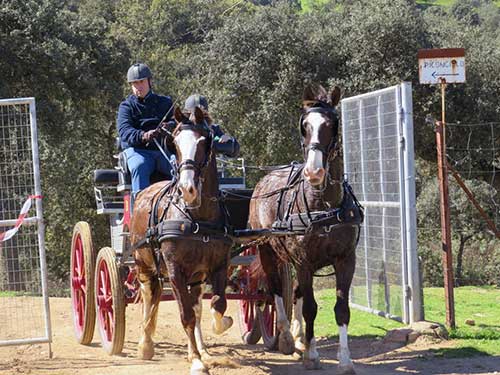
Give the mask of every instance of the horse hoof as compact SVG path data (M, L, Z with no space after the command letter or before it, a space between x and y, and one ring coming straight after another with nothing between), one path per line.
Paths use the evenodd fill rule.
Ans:
M204 363L206 362L210 362L213 359L211 355L205 350L200 352L201 358Z
M305 359L303 362L304 366L306 369L307 370L317 370L321 369L321 364L319 356L318 358L312 359Z
M295 343L293 337L289 331L284 331L286 332L282 332L279 334L279 338L278 347L280 352L286 355L294 354L295 350Z
M154 345L153 341L145 341L147 342L140 343L138 347L138 357L139 359L148 360L152 359L154 355Z
M295 342L295 350L300 352L304 352L305 350L305 346L303 342L300 339L296 339Z
M198 359L194 359L192 362L190 373L190 375L209 375L208 369L206 367L202 361Z
M212 329L215 334L219 335L221 334L230 328L233 324L233 319L230 317L223 316L219 324L212 323Z
M341 375L351 375L356 374L353 364L352 363L348 365L340 365L339 364L337 373Z

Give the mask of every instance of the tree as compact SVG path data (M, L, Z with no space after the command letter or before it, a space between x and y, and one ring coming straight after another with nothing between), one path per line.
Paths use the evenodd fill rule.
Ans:
M470 201L465 193L456 183L452 182L449 186L450 216L452 236L458 239L458 248L456 254L456 271L455 276L457 285L462 285L463 267L464 255L466 248L466 244L472 239L487 236L487 224ZM432 177L424 185L417 201L418 222L420 229L435 229L440 228L440 198L437 179ZM476 199L489 215L492 215L496 207L492 199L497 193L493 187L484 181L476 180L466 180L465 183L470 190L473 191Z
M0 68L2 72L2 84L0 88L0 97L13 97L34 96L36 100L39 134L42 186L47 234L46 239L49 270L53 280L62 278L68 273L71 229L75 222L84 219L92 223L98 238L102 238L107 229L102 217L97 219L92 191L91 171L98 166L111 165L114 141L114 113L121 97L123 74L128 64L127 52L120 43L109 39L109 26L105 18L94 15L89 17L67 2L55 0L14 0L0 4Z

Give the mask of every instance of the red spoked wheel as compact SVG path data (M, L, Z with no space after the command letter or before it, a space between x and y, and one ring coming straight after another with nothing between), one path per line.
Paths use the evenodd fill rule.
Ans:
M259 322L260 330L265 347L270 350L277 350L279 333L277 329L277 315L274 300L272 303L267 301L264 303L259 305L257 312L257 321ZM282 283L283 302L288 321L290 322L292 315L292 304L293 284L291 266L286 264L280 266L279 271L281 277Z
M257 306L256 301L249 300L244 298L239 300L238 319L241 337L243 342L246 344L254 345L259 341L261 334L256 312ZM248 266L239 266L238 275L238 281L240 289L240 293L244 295L253 295L258 293L258 284L252 281L251 268ZM255 247L250 247L240 254L246 256L255 256L257 251L256 251Z
M96 255L93 246L90 227L88 223L83 221L77 223L74 228L72 238L70 268L70 274L71 282L70 284L72 307L74 331L76 338L79 344L87 345L91 343L93 338L95 325L94 275Z
M96 262L96 276L95 281L97 318L101 340L104 349L109 355L113 355L121 353L124 344L125 328L125 300L118 265L117 265L115 252L112 248L106 247L100 250Z

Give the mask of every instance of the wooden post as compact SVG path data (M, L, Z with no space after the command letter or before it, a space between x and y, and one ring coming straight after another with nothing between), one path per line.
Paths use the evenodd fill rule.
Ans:
M496 227L494 222L488 215L480 205L478 201L475 198L473 194L467 187L462 179L456 170L447 162L447 168L449 169L459 185L466 194L475 207L486 222L489 228L495 235L500 240L500 231Z
M449 205L448 178L446 154L445 119L445 93L446 83L443 79L441 82L442 110L442 120L436 123L436 140L438 164L438 173L440 192L441 234L442 246L443 253L442 253L444 276L444 282L446 306L446 323L448 327L455 328L454 293L453 265L452 260L452 254L451 231Z

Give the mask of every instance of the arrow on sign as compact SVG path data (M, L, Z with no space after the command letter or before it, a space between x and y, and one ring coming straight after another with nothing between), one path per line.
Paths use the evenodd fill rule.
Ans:
M435 78L438 76L438 77L447 76L456 76L460 75L458 73L448 74L439 74L435 71L432 73L432 77Z

